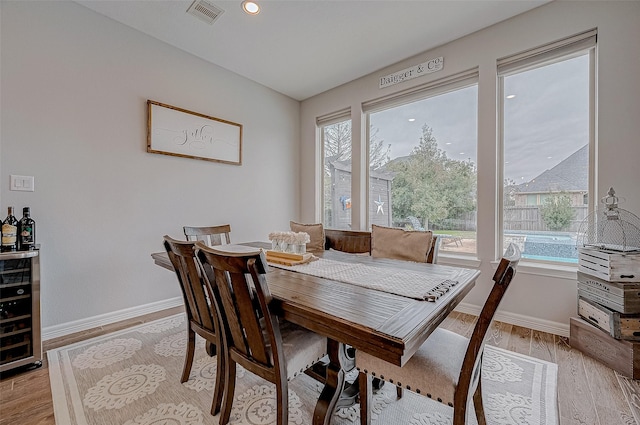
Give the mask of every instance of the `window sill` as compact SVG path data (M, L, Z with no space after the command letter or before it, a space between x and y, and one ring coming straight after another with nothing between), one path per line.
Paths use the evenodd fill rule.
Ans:
M444 254L443 255L442 250L438 255L437 263L440 264L454 266L464 267L477 269L480 267L481 261L475 257L462 255Z
M577 264L567 265L555 264L521 260L517 267L517 272L519 273L563 279L573 280L577 280ZM491 264L494 271L497 267L499 261L492 261Z
M567 265L537 262L533 261L521 260L518 265L517 269L518 273L540 276L571 280L577 280L577 264ZM444 255L441 252L438 257L438 264L470 268L479 269L482 261L472 256L452 255L450 254ZM497 268L499 261L492 261L491 264L493 271Z

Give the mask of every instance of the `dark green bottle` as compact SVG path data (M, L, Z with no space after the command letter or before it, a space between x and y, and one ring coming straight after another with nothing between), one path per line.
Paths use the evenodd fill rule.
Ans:
M36 229L35 222L30 216L30 207L23 207L23 216L19 223L18 228L18 236L19 250L26 251L34 249L35 245L35 233Z

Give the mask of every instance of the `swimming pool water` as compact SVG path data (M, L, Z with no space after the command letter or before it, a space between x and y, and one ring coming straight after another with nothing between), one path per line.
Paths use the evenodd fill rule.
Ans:
M577 263L578 255L578 251L576 247L576 238L570 234L537 233L529 234L515 234L515 235L520 236L523 243L524 243L523 256L525 258L547 261L557 261L571 263Z

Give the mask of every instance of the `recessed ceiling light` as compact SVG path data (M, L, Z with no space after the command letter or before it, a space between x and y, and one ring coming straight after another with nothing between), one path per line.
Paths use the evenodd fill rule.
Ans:
M256 15L260 12L260 8L258 4L257 3L253 1L246 0L242 2L242 7L245 12L246 13L252 15Z
M458 153L461 155L462 155L466 154L463 152Z
M446 142L446 145L451 145L451 142Z
M516 97L516 95L512 94L508 95L505 97L508 99L512 99Z
M409 118L408 121L410 122L414 122L415 120L415 118Z

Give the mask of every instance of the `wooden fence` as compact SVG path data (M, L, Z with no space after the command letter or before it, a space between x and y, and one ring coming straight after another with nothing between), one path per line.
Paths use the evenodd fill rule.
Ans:
M504 209L503 221L505 230L540 231L547 231L552 230L547 227L542 218L539 206L509 206ZM587 206L574 206L574 218L567 229L561 229L564 231L573 232L577 232L581 224L589 214Z
M531 231L550 231L542 219L539 206L509 206L504 208L504 230ZM429 229L436 230L450 230L475 231L477 227L476 213L469 213L461 214L456 218L451 218L435 221L428 223ZM567 229L561 229L567 232L577 232L579 228L589 213L587 206L574 206L574 217Z

